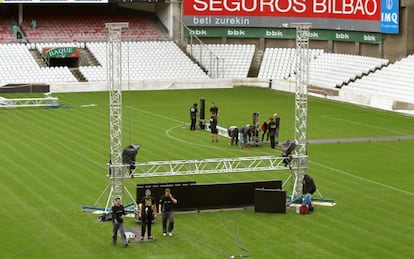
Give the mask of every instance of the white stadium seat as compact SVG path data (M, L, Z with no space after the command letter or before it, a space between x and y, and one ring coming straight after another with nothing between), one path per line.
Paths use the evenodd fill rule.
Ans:
M50 68L41 68L36 62L26 46L21 44L2 44L0 47L0 56L2 57L0 63L0 70L5 72L0 74L0 85L12 83L41 83L57 81L77 81L68 68L62 68L58 69Z
M122 67L126 70L123 74L123 79L136 80L181 79L208 78L201 68L194 64L180 48L173 41L143 41L141 42L128 42L122 43L122 55L126 55L122 60ZM87 43L86 46L99 62L101 66L93 67L80 67L79 69L88 81L95 81L106 80L106 66L107 62L106 53L106 43L100 42L95 42L91 43ZM192 70L192 74L187 72Z
M309 57L310 61L309 68L309 80L311 85L330 88L338 87L339 88L348 83L362 76L372 72L387 64L389 60L362 56L330 53L325 53L320 49L309 49ZM264 54L262 64L259 73L259 78L269 78L278 79L295 80L295 66L296 50L291 48L267 48Z
M374 72L355 81L346 86L346 89L354 90L379 96L409 102L414 102L414 55L411 55L403 59Z
M250 44L246 45L238 44L194 44L190 45L187 45L187 53L190 55L206 69L211 77L238 78L246 78L250 69L255 51L255 45Z

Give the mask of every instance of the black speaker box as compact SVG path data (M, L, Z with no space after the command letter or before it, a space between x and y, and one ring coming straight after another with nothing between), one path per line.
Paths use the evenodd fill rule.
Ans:
M279 213L286 213L286 191L284 191L277 189L272 189L256 188L255 191L255 212Z

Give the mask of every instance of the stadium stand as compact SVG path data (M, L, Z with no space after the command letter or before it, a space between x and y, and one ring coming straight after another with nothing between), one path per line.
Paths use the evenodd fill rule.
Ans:
M323 53L311 61L309 75L310 84L314 86L331 88L332 87L340 88L344 85L380 68L388 64L388 60L363 56L331 53Z
M7 19L7 18L2 15L0 15L0 43L17 43L17 39L15 35L13 35L12 31L12 27L10 23Z
M287 79L294 75L295 67L296 50L293 48L266 48L264 54L262 62L260 68L258 78ZM323 53L323 49L310 49L309 58L314 59Z
M108 37L108 32L105 27L105 23L112 22L129 22L129 27L122 36L129 41L148 40L162 40L166 39L166 35L156 24L156 20L149 15L126 12L112 12L106 8L96 8L93 6L64 6L55 5L47 8L40 6L31 6L25 13L25 20L21 26L29 42L89 42L106 41ZM36 28L32 28L31 24L31 20L35 20L37 24Z
M371 95L390 98L396 100L406 101L414 103L414 62L414 55L411 55L403 59L387 66L376 72L357 80L344 87L344 89L361 92Z
M253 58L255 51L255 45L249 44L194 44L190 45L187 45L187 52L208 71L214 71L217 75L212 77L236 78L246 78L248 74Z
M309 71L309 77L310 85L326 88L339 88L346 84L372 72L388 64L389 60L362 56L331 53L326 53L321 49L309 49L310 66ZM261 78L266 78L290 80L295 80L295 57L296 53L295 49L289 48L266 48L258 77Z
M122 43L122 54L126 56L122 61L122 65L129 68L129 73L123 73L124 79L135 80L153 80L176 79L207 79L208 77L197 64L191 61L187 55L172 41L142 41L138 42ZM102 42L92 42L85 45L99 62L101 66L82 66L78 68L88 81L99 81L106 80L106 66L107 62L106 57L106 43Z
M63 82L68 82L77 81L77 79L73 76L68 67L40 67L36 62L26 46L22 44L2 44L0 47L0 85L10 84L31 83Z

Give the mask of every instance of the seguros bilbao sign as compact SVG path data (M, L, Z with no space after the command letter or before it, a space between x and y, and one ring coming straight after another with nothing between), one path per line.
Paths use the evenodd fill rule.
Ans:
M343 30L369 32L398 33L399 5L398 0L184 0L183 11L184 16L183 19L185 25L190 26L225 27L231 26L242 27L255 27L259 28L268 27L273 27L277 28L290 27L290 23L312 23L311 27L316 29Z
M363 20L379 20L380 16L380 0L184 0L184 15L194 15L233 16L268 16L291 17L316 18L362 19Z

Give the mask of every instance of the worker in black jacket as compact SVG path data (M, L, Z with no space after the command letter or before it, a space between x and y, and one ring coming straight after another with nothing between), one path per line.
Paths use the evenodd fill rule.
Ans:
M274 149L276 147L275 138L277 130L277 126L276 122L275 122L273 117L270 117L270 121L268 125L268 129L270 141L271 148Z
M212 143L213 142L218 142L218 136L217 121L217 117L211 116L209 121L210 125L209 125L211 132Z
M275 140L275 146L277 146L279 141L279 137L280 125L280 117L276 112L274 115L274 120L276 125Z
M230 144L231 145L233 146L234 144L237 145L238 145L239 129L235 126L230 126L228 129L228 134L231 139Z
M145 189L145 196L141 198L141 200L139 204L138 205L138 215L141 220L141 240L143 240L145 235L146 229L148 230L147 237L148 235L148 240L154 240L154 238L151 233L152 233L152 222L156 217L157 208L156 206L156 202L155 197L151 196L151 192L148 188L146 191Z
M191 121L190 130L195 131L196 129L196 122L198 110L197 107L197 103L194 103L193 106L190 107L190 117Z
M240 143L242 149L243 148L247 149L251 139L252 135L252 129L251 125L248 124L241 128L240 129L239 134L241 135L241 139Z
M118 230L119 230L121 237L123 247L127 247L128 245L125 233L123 221L123 218L126 213L124 208L122 204L121 203L121 199L122 198L119 197L115 198L115 203L113 207L112 208L112 220L113 224L112 239L113 244L116 244Z
M177 202L177 198L176 200L171 193L171 190L168 188L166 188L163 197L162 195L159 201L159 211L162 215L162 222L163 236L173 236L172 232L174 227L174 215L173 206L178 203ZM168 229L167 226L167 221L168 223Z

